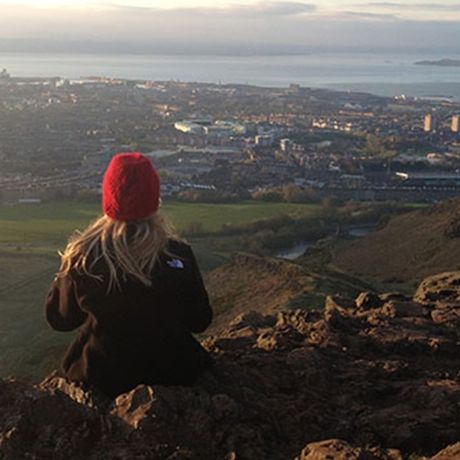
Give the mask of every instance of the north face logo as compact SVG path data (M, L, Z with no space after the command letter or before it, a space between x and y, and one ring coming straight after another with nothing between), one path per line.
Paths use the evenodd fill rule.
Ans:
M184 265L182 261L178 259L170 259L172 260L168 260L167 263L171 268L182 269L184 268Z

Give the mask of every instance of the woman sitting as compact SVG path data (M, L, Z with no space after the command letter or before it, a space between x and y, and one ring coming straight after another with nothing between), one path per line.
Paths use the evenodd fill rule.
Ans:
M149 159L138 153L124 153L114 156L105 174L103 185L103 215L83 232L71 238L62 256L61 267L52 285L46 300L46 318L50 325L58 331L69 331L80 328L76 337L65 355L62 366L65 374L70 379L94 385L112 398L141 384L190 385L210 364L210 358L192 334L202 332L210 325L212 314L208 298L193 252L187 244L178 240L158 211L160 203L160 185L159 178Z

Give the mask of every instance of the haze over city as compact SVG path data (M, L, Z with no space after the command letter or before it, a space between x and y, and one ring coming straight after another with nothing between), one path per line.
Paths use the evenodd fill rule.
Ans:
M454 51L460 38L460 3L456 1L432 2L409 1L399 2L374 2L354 0L347 2L317 0L308 2L278 0L269 2L251 1L214 2L206 1L121 1L103 2L90 0L82 1L51 1L41 2L0 0L0 51L31 51L161 53L263 53L292 53L322 50L381 51Z

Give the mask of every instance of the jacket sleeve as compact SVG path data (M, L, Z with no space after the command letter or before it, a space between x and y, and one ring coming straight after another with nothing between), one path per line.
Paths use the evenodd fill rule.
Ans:
M45 303L45 312L47 321L53 329L64 332L74 330L84 323L88 314L79 307L75 293L74 283L71 277L68 275L63 277L56 277L53 282L47 296Z
M208 294L204 285L202 277L195 257L191 248L188 246L187 255L187 262L191 264L191 269L192 279L190 285L190 289L187 295L187 302L185 314L186 324L190 331L194 333L199 333L204 331L210 324L212 320L213 314L209 301Z

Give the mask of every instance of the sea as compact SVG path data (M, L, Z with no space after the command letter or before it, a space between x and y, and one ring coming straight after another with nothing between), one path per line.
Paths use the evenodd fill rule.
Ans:
M418 60L460 59L460 55L356 53L314 53L306 55L260 56L144 55L11 53L0 52L0 68L6 68L13 77L50 77L77 78L94 76L161 81L173 80L187 82L231 83L255 85L269 87L286 87L293 83L306 87L368 92L384 96L445 96L460 101L460 67L417 66L413 64Z

